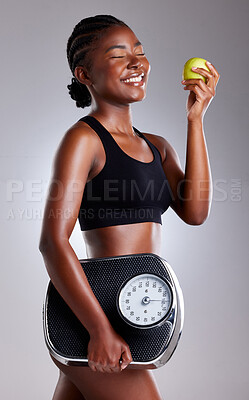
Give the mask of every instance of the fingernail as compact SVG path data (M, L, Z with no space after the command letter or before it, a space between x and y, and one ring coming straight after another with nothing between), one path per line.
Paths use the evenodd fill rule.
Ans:
M196 67L192 67L192 69L196 69L195 70L199 68Z
M208 61L207 60L207 64L211 65L212 64Z

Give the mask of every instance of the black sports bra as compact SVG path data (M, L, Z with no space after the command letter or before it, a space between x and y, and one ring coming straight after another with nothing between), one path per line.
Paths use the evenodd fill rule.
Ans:
M163 169L161 155L158 149L137 129L133 127L137 134L146 141L153 153L154 159L150 162L142 162L131 157L121 149L112 136L100 122L95 118L91 116L85 116L79 120L88 124L99 136L103 144L106 155L106 161L104 166L100 172L90 181L86 183L79 212L78 218L80 225L82 231L103 227L118 225L139 223L150 221L162 224L161 216L168 208L172 200L171 190Z

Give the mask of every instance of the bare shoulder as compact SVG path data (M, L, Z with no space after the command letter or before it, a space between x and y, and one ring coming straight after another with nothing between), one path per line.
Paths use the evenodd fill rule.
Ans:
M87 162L88 166L92 166L96 156L96 148L99 139L96 133L85 122L81 121L71 126L67 130L63 135L61 139L54 157L54 163L61 161L66 165L73 161L78 162Z
M62 144L66 142L71 145L78 144L81 142L85 144L89 145L93 144L94 146L98 140L98 137L93 129L87 124L83 121L78 121L70 127L67 130L63 136L61 140L60 144Z
M162 161L162 163L166 162L166 160L169 161L173 156L173 158L177 158L178 157L176 152L172 145L162 136L150 133L143 133L145 137L155 145L159 151L161 155Z
M85 185L93 172L96 156L96 135L86 124L77 122L66 131L62 137L53 160L49 189L49 195L47 199L44 214L41 238L41 242L45 243L48 237L58 240L58 238L66 237L69 238L71 234L79 212ZM50 218L50 215L60 216L57 218ZM67 213L67 218L64 218L65 213Z

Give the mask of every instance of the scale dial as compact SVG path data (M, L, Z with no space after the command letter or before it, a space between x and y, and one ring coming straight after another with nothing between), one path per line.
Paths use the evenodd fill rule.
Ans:
M173 297L171 285L166 279L157 275L150 273L142 273L131 278L123 284L117 295L117 306L120 316L128 323L133 326L141 328L149 328L156 325L160 325L170 312L172 307Z

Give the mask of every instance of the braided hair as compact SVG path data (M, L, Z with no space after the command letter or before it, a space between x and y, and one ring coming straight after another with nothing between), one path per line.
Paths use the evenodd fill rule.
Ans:
M124 22L110 15L96 15L96 16L83 19L75 26L72 33L67 42L67 57L69 65L73 75L75 68L79 65L83 65L90 69L91 66L90 54L96 47L98 41L106 30L113 26L124 26L129 27ZM76 101L76 106L83 108L91 105L91 95L86 85L81 83L73 76L71 85L67 85L71 98Z

